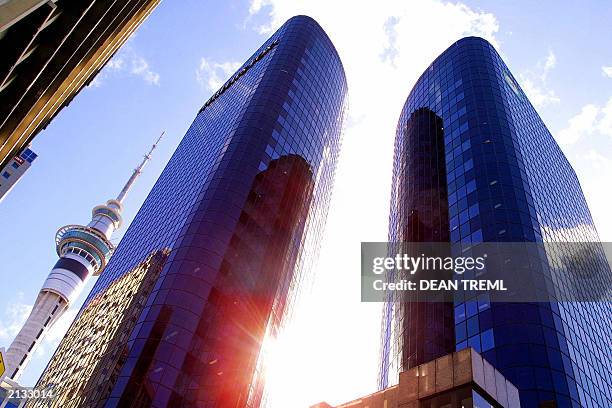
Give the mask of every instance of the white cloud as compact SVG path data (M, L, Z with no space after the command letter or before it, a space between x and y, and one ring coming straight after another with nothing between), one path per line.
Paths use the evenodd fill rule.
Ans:
M307 406L322 400L332 403L341 403L375 390L379 344L380 304L359 302L359 281L353 273L360 268L359 241L386 241L395 130L400 112L409 92L419 76L438 55L460 38L472 34L488 40L499 50L496 34L500 26L494 14L472 9L460 3L449 3L433 0L412 1L398 0L370 2L337 2L325 0L255 0L250 3L251 21L260 21L267 15L268 20L254 28L259 32L270 33L292 16L302 14L311 16L324 28L338 50L346 72L349 89L349 112L340 161L336 173L336 184L318 266L314 274L314 286L306 307L295 310L295 325L287 328L284 335L310 345L296 354L295 348L287 347L287 355L275 356L276 362L289 362L289 366L276 367L276 371L285 374L273 377L277 384L271 383L270 406ZM364 329L364 322L368 322L374 330ZM354 199L366 195L368 199Z
M29 315L32 309L32 305L23 303L23 293L19 292L14 300L9 303L5 310L4 315L0 320L0 340L4 342L11 342L23 325L23 324Z
M4 314L0 319L0 339L7 348L20 330L31 312L33 305L25 303L23 303L24 293L18 292L16 298L9 303L5 309ZM46 334L37 350L37 355L40 356L45 353L45 347L51 346L54 349L63 337L78 312L78 308L73 308L64 313Z
M612 241L612 217L609 210L609 204L612 200L612 190L608 188L602 188L602 186L608 185L610 176L612 173L612 159L610 159L609 151L602 153L602 149L597 149L591 146L585 153L573 154L573 162L584 193L587 199L588 205L602 242L608 242Z
M555 92L553 90L544 88L535 81L520 75L520 82L523 89L528 97L530 101L534 106L539 108L544 107L551 104L556 104L560 102L560 98L556 96Z
M553 51L549 50L545 58L537 62L535 69L525 71L519 75L520 83L523 90L524 90L532 104L536 107L544 107L551 104L555 104L560 102L560 100L552 89L549 88L547 82L549 72L556 66L556 57Z
M485 38L499 48L495 35L499 27L496 19L491 13L477 12L460 3L454 4L431 0L416 2L407 2L402 0L380 1L373 8L370 3L352 2L349 19L346 15L346 3L321 0L309 1L258 0L251 3L251 13L266 12L269 16L269 23L256 28L263 33L270 33L292 16L298 14L310 15L321 24L333 41L343 62L349 84L351 113L353 119L366 114L372 117L371 124L382 115L391 119L391 124L396 121L407 94L417 78L437 56L455 41L466 35L477 35ZM372 112L372 100L385 100L384 106L380 105Z
M592 134L596 127L595 122L600 110L598 106L591 104L584 106L579 113L570 119L567 127L558 132L557 137L557 142L563 145L570 145L575 143L582 137Z
M544 61L542 69L542 79L545 80L547 76L548 72L556 66L556 57L552 50L549 50L548 54Z
M602 71L603 75L608 76L606 77L612 78L612 66L602 66Z
M159 85L160 75L150 69L149 64L145 58L141 56L134 56L131 61L131 73L135 75L139 76L148 83L151 84Z
M118 71L122 69L124 66L124 62L125 62L124 58L120 56L116 56L109 60L105 67L110 70L114 70Z
M98 88L98 87L102 86L103 82L103 78L104 76L102 72L100 72L95 76L89 84L88 87Z
M133 48L130 44L126 44L119 53L109 60L105 66L97 76L90 82L89 86L96 88L102 86L106 80L112 76L129 74L140 78L150 85L160 85L160 74L151 69L149 62Z
M595 224L598 228L600 239L604 242L612 242L612 216L609 210L609 204L612 200L612 190L601 187L609 184L609 178L612 173L612 150L612 97L610 97L605 105L589 104L583 106L579 113L569 119L567 127L558 132L556 139L561 145L566 155L570 160L576 172L590 209Z
M600 110L601 115L598 121L597 125L597 129L601 134L612 138L612 96L608 101L606 105Z
M201 58L199 66L196 71L196 79L199 84L211 91L215 91L222 86L225 81L242 65L238 62L225 62L221 63L213 61L209 61L205 58Z
M603 107L593 104L588 104L582 107L581 111L573 117L569 119L567 127L559 131L556 138L557 142L563 145L569 146L574 144L585 137L593 135L596 131L605 136L612 137L612 96Z
M597 172L603 172L606 176L612 173L612 159L603 155L594 149L590 149L583 157L585 161L592 164L592 168ZM610 200L602 200L601 202L607 206L610 202ZM612 190L608 189L600 189L605 190L612 193Z
M4 313L0 318L0 346L8 348L23 326L32 309L33 305L29 304L23 302L24 294L20 292L11 300L4 309ZM78 312L79 308L75 307L65 312L45 335L42 340L38 345L34 352L33 358L25 372L28 374L32 364L39 366L41 362L46 362L61 341ZM38 367L39 370L45 367L43 366Z

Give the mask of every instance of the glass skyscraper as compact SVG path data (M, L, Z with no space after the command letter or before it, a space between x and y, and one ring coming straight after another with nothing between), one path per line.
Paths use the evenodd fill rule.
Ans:
M79 401L96 406L156 406L256 407L261 403L263 386L260 348L265 335L274 336L281 327L303 282L308 279L309 264L317 255L327 215L341 139L347 91L344 69L334 46L320 26L308 16L293 17L271 36L201 108L197 116L130 226L62 344L84 344L83 349L59 346L67 356L55 355L38 384L39 388L55 383L61 397L53 402L62 406L79 406ZM134 322L121 320L124 344L111 339L113 347L97 343L96 350L107 349L109 353L88 364L106 365L83 371L78 358L68 358L68 354L87 355L92 333L78 322L85 316L95 322L97 312L122 285L143 294L141 269L158 253L165 253L159 273ZM133 314L136 306L121 298L117 303ZM68 381L87 372L99 377ZM128 274L135 277L124 281L135 283L116 285ZM73 389L62 389L60 384L75 384Z
M489 242L595 242L599 239L576 174L541 119L492 45L480 38L468 37L455 42L426 69L408 96L397 125L389 233L389 241L470 243ZM519 389L522 407L556 406L561 407L612 407L612 304L604 302L556 302L556 294L568 289L561 285L546 287L551 302L495 303L486 294L474 298L456 297L454 304L406 302L390 297L383 310L379 387L383 389L397 382L398 373L457 350L472 347ZM603 273L609 275L611 270L604 260ZM548 262L555 263L554 254L547 253Z

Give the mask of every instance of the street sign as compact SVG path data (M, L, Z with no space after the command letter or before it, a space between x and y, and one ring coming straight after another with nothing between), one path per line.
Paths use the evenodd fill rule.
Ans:
M4 358L5 350L4 348L0 348L0 378L4 378L5 368L6 370L5 365Z

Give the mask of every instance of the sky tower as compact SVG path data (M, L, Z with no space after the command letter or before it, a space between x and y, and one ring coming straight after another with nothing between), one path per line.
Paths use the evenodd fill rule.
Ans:
M103 271L115 248L111 241L112 233L121 226L122 220L123 201L146 164L151 159L151 155L164 134L162 133L135 170L117 197L93 208L92 219L87 226L79 225L68 225L59 229L55 239L57 252L60 258L54 266L44 283L28 318L8 349L5 358L7 377L15 381L19 378L36 348L47 332L77 298L90 276L97 276Z

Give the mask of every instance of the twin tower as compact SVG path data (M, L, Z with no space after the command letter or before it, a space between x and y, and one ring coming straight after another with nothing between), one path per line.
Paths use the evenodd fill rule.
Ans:
M259 407L264 396L264 371L260 351L263 339L280 331L302 283L309 279L308 262L317 256L328 212L346 108L347 86L343 66L331 41L319 25L307 16L292 17L204 104L130 226L36 386L53 387L58 393L52 404L63 407L197 407ZM483 39L471 37L456 41L427 68L408 97L397 125L389 231L389 241L455 242L544 241L569 240L598 241L598 237L574 171L495 49ZM519 390L521 406L534 407L552 400L560 406L612 406L609 346L611 309L606 304L495 303L481 297L442 305L390 301L384 304L379 381L381 390L398 382L398 373L462 349L472 348ZM66 244L56 273L63 276L74 267L87 276L104 267L104 231L92 225L64 230L57 238ZM110 229L117 227L120 198L95 211ZM61 284L48 289L59 309L70 299L71 283Z

